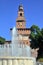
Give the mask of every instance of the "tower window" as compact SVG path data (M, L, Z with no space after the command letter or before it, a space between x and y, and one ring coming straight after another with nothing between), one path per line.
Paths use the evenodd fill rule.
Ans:
M20 13L20 16L22 16L22 13Z

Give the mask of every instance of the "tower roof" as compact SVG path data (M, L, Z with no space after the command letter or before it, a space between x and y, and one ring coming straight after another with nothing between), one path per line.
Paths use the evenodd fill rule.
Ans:
M21 3L19 6L19 11L23 11L23 7Z

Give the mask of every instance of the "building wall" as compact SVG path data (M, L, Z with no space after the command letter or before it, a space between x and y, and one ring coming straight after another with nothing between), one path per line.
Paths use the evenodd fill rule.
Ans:
M20 29L18 30L17 30L19 34L28 35L30 35L31 31L30 30L22 29L24 30Z

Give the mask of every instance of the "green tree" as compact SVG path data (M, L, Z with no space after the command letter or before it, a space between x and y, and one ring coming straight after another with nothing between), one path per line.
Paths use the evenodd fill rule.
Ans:
M43 57L43 29L41 29L41 34L38 39L40 51L39 49L39 56L42 57Z
M38 46L38 39L40 34L41 36L40 29L38 26L34 25L32 25L30 29L31 29L31 35L30 33L31 43L31 47L33 48L37 48Z
M30 33L31 43L31 47L34 48L38 48L39 46L39 57L43 57L43 29L41 29L37 26L36 25L32 25L30 29L31 29L31 35Z
M5 38L1 37L0 38L0 44L4 44L5 42Z

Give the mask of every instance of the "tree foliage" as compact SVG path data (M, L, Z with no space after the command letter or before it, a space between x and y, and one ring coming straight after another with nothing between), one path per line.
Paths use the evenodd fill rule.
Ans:
M43 28L41 29L37 26L36 25L32 25L30 29L31 29L31 35L30 33L31 43L31 47L34 48L39 48L39 57L43 57Z
M0 44L4 44L5 42L5 38L1 37L0 38Z

